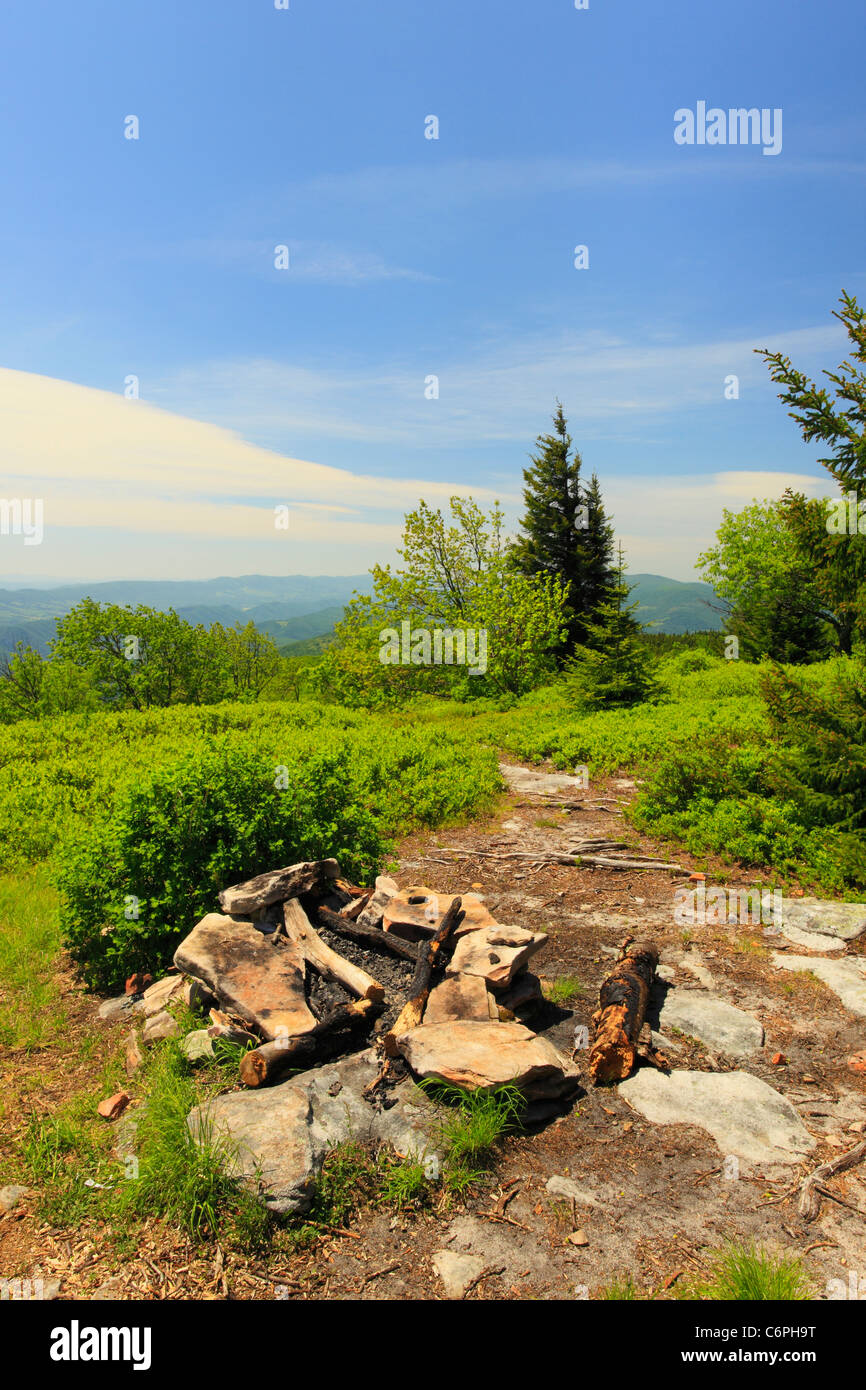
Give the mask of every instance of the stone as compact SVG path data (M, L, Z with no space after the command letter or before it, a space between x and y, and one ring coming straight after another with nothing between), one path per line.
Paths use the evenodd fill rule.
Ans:
M476 1020L487 1021L491 1018L490 1003L491 997L483 979L477 976L460 975L447 977L431 991L423 1016L423 1023L441 1023L456 1020Z
M743 1071L709 1073L678 1070L666 1075L645 1067L619 1085L619 1093L630 1105L652 1123L693 1125L708 1131L724 1155L733 1154L751 1164L796 1164L815 1147L815 1141L805 1128L792 1104L765 1082Z
M566 792L586 791L586 787L582 778L560 773L554 774L525 769L514 765L499 763L499 769L507 785L516 792L531 795L557 795Z
M845 1008L861 1017L866 1017L866 962L863 958L852 956L839 960L831 960L813 957L791 956L775 952L772 963L777 967L794 972L811 972L836 994Z
M552 1196L560 1196L586 1206L598 1208L606 1205L586 1189L581 1187L569 1178L561 1175L554 1175L546 1182L546 1189Z
M522 1011L530 1011L544 1003L544 997L539 977L526 969L516 977L512 985L503 993L497 994L495 1002L500 1006L513 1012Z
M491 988L504 989L510 986L514 977L547 941L547 934L531 932L519 927L502 925L478 929L461 938L458 942L446 971L447 976L461 973L482 976Z
M145 1016L149 1016L162 1011L172 999L182 997L184 986L183 976L179 974L173 974L167 976L151 985L144 991L142 1003Z
M194 1063L202 1060L213 1059L215 1055L213 1041L206 1027L188 1032L182 1039L180 1045L181 1049L187 1057L189 1061Z
M243 916L263 909L275 903L285 901L316 890L323 891L340 876L339 866L335 858L317 861L303 862L259 875L246 882L226 888L219 893L219 902L225 913Z
M307 1005L304 984L304 961L298 946L288 939L274 944L250 922L213 913L205 916L176 950L174 959L179 969L203 981L231 1011L250 1023L269 1041L279 1036L295 1037L311 1032L317 1021Z
M384 913L391 899L400 891L396 881L388 876L380 875L375 879L375 889L373 895L357 919L360 925L376 929L382 928Z
M98 1018L107 1021L113 1021L135 1011L141 1012L141 1001L136 1001L133 996L124 994L120 996L103 1001L98 1008Z
M850 941L866 933L866 904L836 902L804 897L799 899L784 899L777 924L781 926L784 934L788 935L788 928L835 938L841 941Z
M388 1143L401 1155L423 1162L428 1178L438 1176L440 1160L432 1136L438 1125L437 1112L418 1089L404 1084L395 1094L395 1104L379 1112L363 1098L363 1089L379 1075L379 1062L373 1048L302 1073L285 1082L255 1090L226 1093L193 1110L187 1120L196 1139L209 1132L226 1136L232 1149L231 1168L272 1211L283 1215L308 1209L314 1194L316 1180L329 1147L351 1140L378 1145Z
M25 1197L29 1195L30 1189L20 1185L10 1184L0 1188L0 1211L6 1213L15 1209Z
M734 1057L748 1057L759 1051L764 1045L764 1027L753 1016L718 999L699 993L694 990L669 989L659 1014L659 1022L663 1029L676 1028L712 1048Z
M131 1077L143 1064L145 1059L139 1034L136 1030L132 1030L126 1039L124 1060L126 1073Z
M97 1107L97 1111L102 1118L108 1121L112 1121L118 1118L130 1104L130 1096L125 1092L121 1091L100 1101Z
M382 924L383 930L413 941L432 936L438 928L455 895L439 894L423 885L400 890L390 898L384 910ZM482 927L496 927L497 923L481 900L474 893L461 894L463 917L453 934L456 940Z
M157 1042L178 1036L180 1030L176 1019L167 1011L163 1011L150 1017L145 1024L143 1032L143 1042L145 1046L150 1046Z
M713 989L715 985L714 977L704 964L701 957L695 959L685 956L680 962L682 969L688 971L705 989Z
M435 1078L468 1090L489 1089L504 1083L514 1083L529 1100L552 1099L574 1093L579 1085L577 1068L559 1054L549 1041L535 1035L521 1023L462 1022L423 1024L396 1038L397 1047L413 1071L423 1079Z
M575 1246L582 1248L589 1246L589 1241L584 1230L581 1229L570 1234L568 1238L569 1242Z
M480 1257L449 1250L438 1250L432 1256L433 1268L442 1282L446 1296L450 1299L461 1299L470 1285L486 1268L485 1261Z

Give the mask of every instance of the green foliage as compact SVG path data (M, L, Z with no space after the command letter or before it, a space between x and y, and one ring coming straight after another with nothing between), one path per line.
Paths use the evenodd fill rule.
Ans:
M623 579L620 556L620 570L607 598L599 605L594 619L584 623L587 645L579 647L568 667L568 685L579 702L592 710L611 706L631 706L651 698L657 690L650 653L639 637L639 626L633 616L637 604L624 605L630 591Z
M186 1059L173 1040L159 1048L147 1071L148 1094L146 1104L136 1115L135 1152L138 1162L137 1176L127 1177L118 1187L118 1214L132 1213L139 1217L160 1216L170 1221L194 1239L227 1237L234 1243L250 1250L265 1244L269 1217L263 1206L232 1177L237 1158L228 1140L215 1134L205 1115L197 1143L186 1121L190 1111L200 1099Z
M759 1246L729 1244L711 1258L709 1276L702 1280L689 1280L678 1288L677 1298L719 1301L810 1301L813 1296L810 1279L800 1259L771 1253Z
M862 838L866 829L866 665L862 658L841 658L833 665L830 685L826 691L807 689L781 668L765 675L761 686L767 703L772 731L782 748L775 762L773 780L780 793L796 803L801 817L807 824L829 826L851 837L851 849L860 844L859 857L866 872L866 842Z
M45 1047L61 1039L63 1017L56 974L55 960L60 947L60 933L57 898L43 866L14 877L0 878L0 1046L24 1049Z
M533 687L553 666L553 654L564 629L562 585L553 577L529 578L511 566L501 536L502 514L497 505L487 517L471 499L451 498L451 522L423 502L405 518L401 568L373 567L374 595L354 597L335 629L335 639L311 677L321 694L350 705L371 708L396 705L422 693L448 694L467 699L492 694L519 694ZM438 659L433 635L437 630L449 634L474 634L476 661L458 659L450 637L444 638ZM403 624L408 624L408 650L402 650ZM461 636L468 652L470 637Z
M372 813L357 802L354 782L338 753L310 754L287 769L286 788L275 787L275 769L259 753L228 744L190 754L128 787L110 814L64 848L61 861L62 923L66 942L88 984L112 988L135 970L166 967L180 938L212 907L221 888L277 865L334 856L349 876L368 880L380 866L387 848Z
M439 1142L444 1148L444 1165L443 1178L447 1188L458 1195L463 1194L484 1176L500 1140L508 1131L520 1129L521 1116L525 1107L525 1098L517 1087L507 1084L484 1090L467 1091L437 1080L420 1082L418 1087L447 1108L440 1121L438 1132Z
M866 313L854 297L843 290L835 316L847 330L850 346L848 358L833 372L823 372L832 389L817 386L782 353L760 349L774 382L784 389L779 393L807 443L817 440L828 447L829 453L819 460L840 488L850 490L854 535L847 534L852 518L849 511L844 528L833 522L827 500L808 500L801 494L786 495L786 518L835 634L840 652L850 655L856 638L866 636L866 547L861 542L866 523L866 505L856 494L866 488Z
M824 604L812 577L812 569L801 550L785 502L754 503L739 512L724 510L723 520L717 531L717 544L698 557L698 567L730 611L727 621L728 631L739 638L742 656L756 661L768 656L780 661L799 663L819 660L828 652L829 630Z
M570 976L562 976L546 984L544 988L544 996L550 1002L559 1006L567 1005L586 993L586 985L576 977Z

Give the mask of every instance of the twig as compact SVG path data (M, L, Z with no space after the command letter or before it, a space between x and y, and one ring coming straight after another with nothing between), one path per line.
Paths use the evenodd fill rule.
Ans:
M359 1287L359 1291L363 1290L371 1281L378 1278L399 1268L399 1262L395 1262L376 1271L374 1271L365 1276Z
M465 1300L470 1293L486 1278L500 1275L505 1271L505 1266L496 1267L492 1266L488 1266L483 1270L469 1282L464 1290L462 1297Z

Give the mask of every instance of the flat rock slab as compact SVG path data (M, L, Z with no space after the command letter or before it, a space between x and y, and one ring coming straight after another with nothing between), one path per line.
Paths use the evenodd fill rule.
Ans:
M699 993L695 990L669 989L659 1014L659 1021L662 1029L674 1027L714 1049L735 1057L748 1057L761 1049L764 1042L764 1027L753 1016L718 999Z
M399 890L391 897L384 909L382 925L385 931L413 941L434 935L456 895L439 894L424 885ZM497 923L481 900L474 893L460 894L463 916L454 933L455 939L483 927L496 927Z
M866 962L862 958L853 956L840 960L830 960L812 957L793 956L777 953L773 957L774 966L794 972L811 972L837 995L844 1007L861 1017L866 1017Z
M524 968L529 960L547 941L547 934L530 932L520 927L498 925L473 931L459 940L446 970L446 976L461 974L480 976L494 989L507 989L518 972Z
M299 947L292 941L272 942L250 922L212 913L204 917L177 949L173 960L180 970L203 981L231 1011L256 1027L266 1039L301 1036L313 1030L317 1021L307 1005L304 987L304 962Z
M499 769L506 783L512 790L525 794L546 795L557 794L567 791L585 791L586 787L582 778L560 773L555 774L526 769L500 762Z
M498 1021L497 1006L482 977L464 974L445 978L431 991L423 1016L423 1022L429 1024L459 1020Z
M167 976L148 987L143 993L142 1000L144 1014L149 1017L163 1010L170 1001L183 995L185 982L181 973Z
M424 1079L434 1078L468 1090L489 1089L511 1082L522 1091L528 1100L553 1100L573 1093L579 1086L579 1069L558 1053L549 1041L536 1035L520 1023L467 1021L423 1024L396 1038L397 1047L415 1073Z
M399 1154L424 1162L428 1178L439 1177L440 1160L431 1137L436 1122L434 1109L415 1087L400 1086L394 1106L379 1112L362 1097L363 1088L378 1076L379 1064L374 1051L369 1049L335 1063L312 1069L276 1086L218 1096L207 1106L196 1107L187 1118L194 1137L200 1138L204 1116L216 1135L224 1137L231 1147L230 1166L274 1213L285 1214L307 1210L325 1157L330 1147L351 1140L376 1144L391 1143Z
M866 932L866 904L828 901L805 897L800 899L784 899L778 924L786 935L788 927L845 941L856 939Z
M709 1132L724 1155L733 1155L755 1164L796 1164L816 1145L791 1103L763 1081L743 1071L716 1073L673 1071L668 1076L645 1067L619 1085L619 1094L651 1123L694 1125Z
M219 900L224 912L241 916L261 910L275 903L285 901L316 890L324 890L339 877L339 866L335 859L299 863L262 874L246 882L226 888L219 895Z

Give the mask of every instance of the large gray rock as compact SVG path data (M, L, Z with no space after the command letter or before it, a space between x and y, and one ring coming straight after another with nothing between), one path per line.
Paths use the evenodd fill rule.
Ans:
M423 1079L432 1078L469 1090L488 1089L507 1083L516 1085L529 1100L551 1100L575 1093L579 1084L579 1070L558 1053L548 1040L537 1036L522 1024L509 1022L452 1021L445 1023L423 1024L396 1038L397 1046L413 1071Z
M853 956L840 960L830 960L812 957L792 956L776 953L773 957L774 966L794 972L811 972L837 995L844 1007L861 1017L866 1017L866 960L860 957Z
M803 931L831 937L844 941L856 939L866 932L866 904L828 901L805 897L798 899L783 899L782 907L778 922L783 928L793 927Z
M558 795L568 791L582 791L586 789L583 778L559 773L554 774L530 770L500 762L499 769L510 790L529 795Z
M204 917L177 949L174 960L180 970L203 981L231 1011L250 1023L267 1039L301 1036L313 1030L317 1021L307 1005L304 986L304 961L298 946L291 940L271 941L250 922L212 913Z
M713 1073L674 1071L668 1076L646 1067L619 1085L620 1095L651 1123L694 1125L709 1132L724 1155L734 1155L754 1164L796 1164L816 1145L791 1103L763 1081L745 1072Z
M667 993L659 1015L659 1020L662 1028L674 1027L714 1049L735 1057L747 1057L760 1050L764 1042L764 1029L760 1022L750 1015L720 1000L692 990L671 989Z
M219 895L219 900L224 912L242 916L315 890L324 890L334 880L339 877L339 867L335 858L318 861L304 862L262 874L246 882L226 888Z
M306 1210L312 1201L316 1180L329 1147L351 1140L376 1144L391 1143L398 1153L424 1162L428 1177L439 1177L440 1161L431 1135L436 1126L435 1111L416 1088L404 1084L396 1092L396 1102L390 1109L378 1111L362 1097L363 1088L377 1076L380 1067L374 1051L369 1049L336 1062L310 1070L274 1087L225 1094L191 1112L188 1122L195 1138L209 1131L226 1139L230 1146L229 1165L272 1211L283 1214Z

